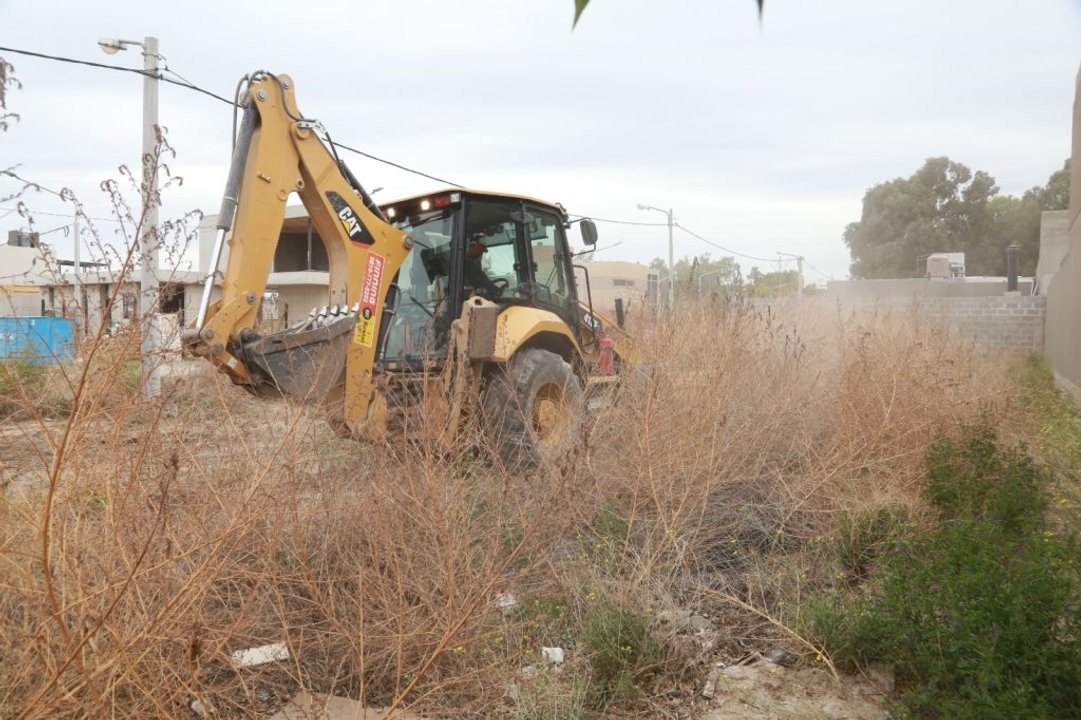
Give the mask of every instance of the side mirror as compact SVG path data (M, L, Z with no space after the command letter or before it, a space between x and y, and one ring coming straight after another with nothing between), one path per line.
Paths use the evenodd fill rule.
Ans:
M584 219L580 221L580 227L582 238L584 243L591 246L596 244L598 238L598 234L595 222L590 219Z

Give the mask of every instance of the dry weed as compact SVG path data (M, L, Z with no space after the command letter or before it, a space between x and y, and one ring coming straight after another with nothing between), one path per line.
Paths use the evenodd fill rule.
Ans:
M226 717L269 712L300 687L351 695L374 705L410 704L486 715L515 714L507 683L536 688L518 675L544 645L563 645L569 652L567 680L548 679L550 697L527 696L516 709L589 704L590 666L580 634L607 605L647 616L670 605L722 606L729 642L778 635L781 567L769 564L832 536L843 512L892 502L919 511L920 460L933 434L994 405L1009 390L1000 365L914 315L880 312L857 315L811 304L789 308L697 307L638 330L649 369L634 374L592 417L587 446L575 465L523 477L507 474L469 442L449 457L424 438L372 447L335 438L313 407L251 398L199 363L178 362L162 400L148 404L118 390L131 367L123 337L69 372L76 413L60 421L35 415L28 397L7 398L24 406L24 419L4 420L5 463L20 470L0 500L0 714L6 717L103 716L176 717L194 700ZM664 647L632 676L643 690L619 711L663 712L647 700L691 673L699 657ZM234 650L274 642L288 643L292 660L256 669L236 670L229 659Z

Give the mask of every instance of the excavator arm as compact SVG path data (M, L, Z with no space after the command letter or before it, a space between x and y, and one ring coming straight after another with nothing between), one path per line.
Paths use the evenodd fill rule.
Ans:
M387 222L376 205L318 134L321 126L299 114L290 77L260 72L251 77L245 96L244 109L219 219L216 241L197 319L184 338L188 349L222 369L236 383L257 391L270 389L283 394L339 402L338 419L354 437L363 433L373 404L373 375L390 286L413 245L410 237ZM276 336L260 337L255 326L285 216L287 199L296 192L327 249L329 264L329 305L340 309L336 320ZM219 299L210 303L222 247L228 237L229 252Z

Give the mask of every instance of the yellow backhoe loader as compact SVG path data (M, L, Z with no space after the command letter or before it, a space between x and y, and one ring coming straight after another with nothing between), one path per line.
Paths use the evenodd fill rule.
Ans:
M575 266L565 232L572 224L562 206L526 197L454 188L378 206L341 160L321 123L304 117L298 109L291 78L260 71L247 77L241 96L243 110L218 223L216 240L196 320L185 333L186 349L209 360L237 383L258 394L277 394L323 403L338 434L377 441L393 433L436 427L440 444L453 447L466 417L482 418L500 455L508 462L534 464L561 459L578 442L590 388L614 381L620 368L635 361L633 343L616 325L592 310L586 269ZM291 195L298 195L326 249L329 265L328 302L302 322L274 334L260 335L256 323ZM596 227L589 219L579 221L584 244L596 244ZM579 301L575 267L581 269L586 302ZM217 273L226 241L229 249L224 275ZM210 302L219 277L221 296Z

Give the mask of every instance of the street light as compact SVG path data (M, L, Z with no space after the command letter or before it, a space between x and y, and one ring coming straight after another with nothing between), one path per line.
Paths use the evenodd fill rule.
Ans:
M703 293L702 281L704 278L730 272L732 268L724 267L723 268L698 275L697 279L698 287L698 294L700 298Z
M663 213L667 216L667 220L669 240L669 306L670 310L674 310L675 304L675 283L674 260L673 229L674 224L672 208L667 210L639 203L636 207L640 210L654 210Z
M148 399L158 396L161 390L160 328L157 317L158 289L158 182L157 163L154 157L157 141L159 60L158 41L156 37L146 36L142 42L115 38L98 40L99 47L107 54L114 54L131 46L138 46L143 49L144 65L142 149L142 234L140 238L141 262L140 293L140 311L142 330L141 352L142 360L143 396Z

